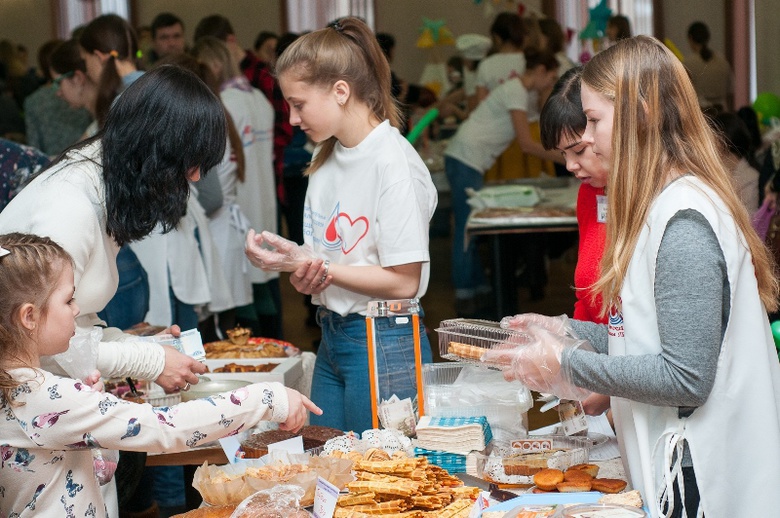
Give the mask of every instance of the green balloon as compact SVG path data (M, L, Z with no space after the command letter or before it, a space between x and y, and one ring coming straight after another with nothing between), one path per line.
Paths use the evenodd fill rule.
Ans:
M431 124L439 115L439 108L433 108L425 113L420 120L409 132L406 138L413 146L427 126Z
M777 349L780 353L780 321L776 321L771 324L771 329L774 341Z
M780 118L780 97L773 93L769 92L763 92L758 95L753 104L753 108L757 113L762 124L769 125L772 118Z

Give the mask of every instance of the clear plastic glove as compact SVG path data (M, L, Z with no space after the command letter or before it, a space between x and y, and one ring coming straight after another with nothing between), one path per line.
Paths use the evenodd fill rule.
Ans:
M573 338L578 338L574 332L569 319L565 314L554 317L533 313L526 313L512 316L505 316L500 322L500 327L504 329L513 329L521 331L527 331L530 326L537 326L545 329L551 333L556 335L567 336Z
M571 372L564 372L561 363L562 355L576 349L593 350L589 342L553 333L545 327L531 324L524 330L533 338L528 344L519 346L508 344L506 348L497 348L489 350L482 356L482 361L500 366L507 380L519 380L529 388L538 392L554 394L562 399L585 400L592 392L571 384Z
M298 270L302 265L317 259L317 257L308 245L301 246L276 234L267 231L257 234L251 228L247 235L245 246L245 252L248 258L253 265L265 271L277 271L292 272Z

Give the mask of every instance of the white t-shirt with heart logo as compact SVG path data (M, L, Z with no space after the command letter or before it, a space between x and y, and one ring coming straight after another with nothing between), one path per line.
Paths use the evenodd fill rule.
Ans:
M386 267L419 262L423 264L417 297L422 297L427 289L430 271L429 238L429 223L437 203L437 193L427 168L416 151L389 121L383 121L356 147L347 148L337 143L331 156L309 179L304 210L304 239L318 256L339 264L356 266L375 265ZM318 296L314 296L313 302L339 314L366 313L367 303L373 298L332 285Z

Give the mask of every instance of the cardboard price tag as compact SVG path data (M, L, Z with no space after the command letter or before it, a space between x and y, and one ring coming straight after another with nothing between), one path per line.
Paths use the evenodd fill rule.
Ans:
M313 514L315 518L332 518L334 514L335 509L339 493L339 489L325 479L318 477L315 493L313 507Z

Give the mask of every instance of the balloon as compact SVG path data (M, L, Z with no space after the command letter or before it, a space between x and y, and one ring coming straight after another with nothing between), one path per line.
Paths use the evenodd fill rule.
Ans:
M670 38L665 38L663 42L666 47L682 62L684 62L684 56L678 47L674 43Z
M773 93L769 92L763 92L758 95L753 104L753 107L756 112L761 123L765 125L769 125L772 118L780 118L780 97Z
M409 143L413 145L427 127L429 125L439 116L439 108L433 108L425 113L418 123L410 130L406 137Z

